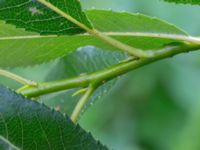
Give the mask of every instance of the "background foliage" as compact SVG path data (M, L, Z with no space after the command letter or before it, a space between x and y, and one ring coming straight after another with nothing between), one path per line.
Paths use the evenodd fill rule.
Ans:
M119 84L113 88L111 92L100 101L88 110L81 118L80 123L83 128L91 131L96 139L100 139L107 146L116 150L170 150L191 150L200 149L199 141L200 133L200 121L199 117L200 113L199 109L200 105L199 98L200 100L200 80L199 76L200 70L200 59L199 52L193 52L192 54L180 55L174 58L158 62L135 71L123 77ZM200 35L200 26L199 17L200 9L198 6L169 4L158 0L153 0L149 1L145 0L120 0L117 1L113 0L102 1L96 0L80 0L85 9L94 7L97 8L110 9L118 11L140 12L151 16L155 16L171 22L184 29L193 35ZM49 63L25 69L17 68L12 71L32 79L41 81L45 80L49 80L48 75L49 71L61 62L53 61ZM14 88L20 86L4 78L0 78L2 83ZM55 104L51 104L55 107L60 107ZM65 101L61 98L57 99L61 101ZM62 111L66 110L64 107Z

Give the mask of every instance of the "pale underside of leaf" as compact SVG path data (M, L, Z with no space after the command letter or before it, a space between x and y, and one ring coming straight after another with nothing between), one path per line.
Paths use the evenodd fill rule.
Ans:
M57 36L53 35L43 36L31 32L27 32L21 29L17 29L10 25L5 24L2 22L0 22L0 67L14 67L19 66L32 65L41 63L45 62L64 56L80 47L84 46L91 45L108 50L117 50L117 49L88 34L82 34L71 36ZM198 39L191 38L185 33L181 30L172 25L157 19L138 14L120 13L108 11L95 10L91 10L86 12L90 20L92 21L95 28L103 32L103 33L131 46L145 50L156 50L164 46L174 42L181 42L186 40L193 41L198 41Z
M104 51L94 47L88 46L86 47L80 48L77 50L59 60L53 69L47 74L51 74L51 76L46 76L46 81L61 80L65 78L70 78L75 77L81 75L87 74L108 68L110 66L117 64L121 61L127 58L126 54L121 52L121 53L114 51ZM80 89L76 89L72 90L68 90L48 95L41 97L42 102L46 104L51 107L58 107L64 113L71 115L72 112L75 106L81 95L81 94L76 96L72 96L75 91ZM113 88L117 80L118 79L115 79L99 87L94 93L87 104L88 107L91 103L94 103L99 99L106 95L107 92Z

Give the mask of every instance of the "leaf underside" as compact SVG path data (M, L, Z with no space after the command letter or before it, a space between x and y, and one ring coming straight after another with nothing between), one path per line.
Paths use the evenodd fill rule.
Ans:
M64 36L41 36L36 33L24 31L23 29L17 29L11 25L0 22L0 67L5 67L28 66L38 64L52 60L66 55L80 47L84 46L91 45L108 50L118 50L92 36L84 34L71 36L66 35ZM112 37L131 46L146 50L147 49L155 50L173 42L177 42L176 40L166 39L161 38L157 37L146 37L142 36L126 35L126 33L135 33L135 32L144 34L153 33L173 34L180 35L186 35L183 31L172 25L157 19L138 14L122 13L109 11L97 10L91 10L86 12L89 18L93 23L94 27L106 34L112 33L116 34L112 36Z
M60 113L50 109L43 105L32 101L27 99L20 95L19 95L4 87L0 86L0 136L9 141L11 147L15 146L19 149L32 150L39 149L37 150L42 150L46 149L53 150L104 150L108 149L99 143L100 142L95 141L91 135L87 133L77 125L77 126L72 123L71 120L61 114Z
M13 24L20 28L24 28L29 31L33 31L38 33L47 35L52 34L60 35L67 34L75 34L85 32L85 31L76 25L61 16L45 6L35 0L0 0L0 20L4 20L8 23ZM91 26L84 12L82 12L80 2L77 0L61 0L57 1L53 0L49 0L50 4L51 3L77 20L89 27L91 27Z
M84 74L95 72L109 67L110 66L117 64L121 61L127 58L127 55L121 52L121 53L114 51L104 51L100 49L95 48L95 47L88 46L86 47L80 48L72 53L62 58L48 74L51 74L51 76L48 75L46 78L47 81L60 80L64 79L65 78L70 78L75 77L79 75ZM42 102L46 104L51 107L56 107L60 109L63 113L71 114L81 95L76 96L72 97L72 94L76 91L74 90L65 90L67 91L57 92L59 93L50 94L41 98ZM109 90L113 89L115 84L119 80L115 79L114 79L98 88L96 92L93 94L88 103L88 107L91 103L94 103L99 99L106 95Z

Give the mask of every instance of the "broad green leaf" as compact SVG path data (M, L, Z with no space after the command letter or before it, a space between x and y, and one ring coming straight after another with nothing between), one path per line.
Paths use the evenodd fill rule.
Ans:
M3 20L7 22L15 25L20 28L24 28L29 31L32 31L37 32L41 34L54 34L58 35L69 34L75 34L84 32L84 30L79 27L61 16L53 11L49 8L43 5L35 0L1 0L0 3L0 20ZM59 2L54 0L49 0L49 2L56 6L58 8L71 16L80 22L84 24L89 27L91 27L91 26L84 12L82 12L80 2L77 0L59 0Z
M122 60L128 57L126 56L128 55L114 51L104 51L100 49L95 48L95 47L88 46L86 47L80 48L72 53L66 56L59 60L55 66L49 73L52 76L47 76L46 80L48 81L59 80L66 78L76 77L77 76L81 74L91 73L97 71L102 70L110 66L118 63ZM60 109L63 113L71 114L73 109L77 103L77 102L80 98L81 95L76 96L72 97L73 93L77 90L79 90L80 89L76 89L72 90L67 90L60 92L41 97L41 99L44 103L51 107L55 107ZM90 99L88 103L88 107L90 103L94 103L99 99L103 97L109 90L113 88L118 79L115 79L111 81L106 83L97 89L97 90Z
M70 52L75 50L80 47L88 45L92 45L101 48L109 50L118 50L111 46L90 35L86 34L82 34L71 36L66 35L64 36L41 36L37 34L24 31L20 29L17 29L0 21L0 67L11 67L31 65L37 64L49 61L56 58L66 55ZM91 10L86 12L89 18L93 23L94 27L108 35L125 43L138 48L146 50L148 49L155 50L173 42L180 42L180 40L174 40L167 38L169 36L174 35L187 36L184 32L176 27L161 20L138 14L122 13L109 11L97 10ZM167 37L161 38L159 35L163 34Z
M187 4L200 5L200 0L166 0L164 1L171 2L180 3Z
M50 109L43 105L32 101L27 99L4 87L0 86L0 139L14 148L17 148L21 150L31 150L35 149L42 150L46 149L53 150L57 149L58 150L105 150L108 149L99 143L100 142L95 141L91 135L87 133L81 128L73 124L70 119L55 111Z

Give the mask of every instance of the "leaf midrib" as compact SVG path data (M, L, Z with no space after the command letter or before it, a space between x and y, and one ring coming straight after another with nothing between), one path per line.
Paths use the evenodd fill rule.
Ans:
M0 139L11 147L15 149L16 150L22 150L16 146L8 140L2 136L0 134Z
M178 40L191 42L200 43L200 38L191 36L184 35L172 34L154 33L135 32L134 32L104 32L102 33L109 36L113 36L132 37L143 37L156 38L167 39ZM16 40L33 39L49 38L66 37L71 37L69 36L65 36L49 35L45 36L39 35L28 35L26 36L12 36L0 37L0 41L9 40ZM90 36L91 36L90 34L86 33L85 34L81 34L73 35L73 37Z

